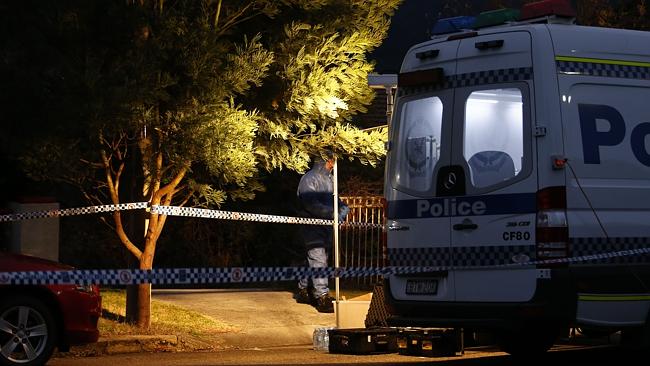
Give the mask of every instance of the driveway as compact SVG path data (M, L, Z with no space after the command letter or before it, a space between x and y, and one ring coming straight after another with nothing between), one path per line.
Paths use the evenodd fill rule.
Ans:
M310 305L296 303L290 291L282 290L256 289L218 289L174 290L156 289L151 293L154 299L173 303L209 316L234 327L237 331L219 334L220 342L226 348L259 348L285 346L312 345L312 335L315 328L322 327L334 327L336 322L335 315L319 313Z

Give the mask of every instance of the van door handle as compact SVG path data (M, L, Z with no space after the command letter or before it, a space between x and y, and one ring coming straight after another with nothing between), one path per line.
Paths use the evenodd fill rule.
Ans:
M483 50L491 48L499 48L503 46L504 42L504 40L490 40L492 41L478 42L475 43L475 47L480 50Z
M478 228L478 225L469 221L471 222L465 222L458 224L454 224L453 226L453 230L459 231L464 230L474 230Z

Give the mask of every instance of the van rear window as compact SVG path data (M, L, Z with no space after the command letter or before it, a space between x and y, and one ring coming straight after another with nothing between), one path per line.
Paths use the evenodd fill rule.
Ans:
M398 163L395 177L397 185L407 188L415 192L425 193L432 189L433 180L433 172L438 160L440 152L442 119L443 115L443 104L439 97L432 96L426 98L409 101L404 104L401 110L397 159Z
M518 88L505 88L502 89L478 90L471 93L466 100L465 109L463 147L463 156L469 167L471 184L477 188L488 187L516 177L522 169L524 144L523 128L524 124L522 94Z

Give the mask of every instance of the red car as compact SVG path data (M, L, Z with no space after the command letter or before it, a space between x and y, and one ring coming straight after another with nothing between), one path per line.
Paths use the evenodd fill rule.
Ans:
M99 336L98 321L101 314L101 298L98 285L2 285L2 272L21 271L51 271L72 270L72 267L48 260L22 255L0 253L0 365L18 365L27 366L44 364L50 358L56 346L60 351L67 351L69 346L96 342Z

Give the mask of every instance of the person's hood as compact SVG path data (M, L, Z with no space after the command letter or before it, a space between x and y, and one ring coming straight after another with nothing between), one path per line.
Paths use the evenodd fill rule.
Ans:
M317 170L324 173L328 174L332 173L326 168L326 161L315 161L312 169Z

